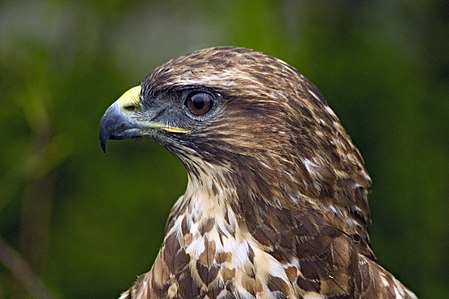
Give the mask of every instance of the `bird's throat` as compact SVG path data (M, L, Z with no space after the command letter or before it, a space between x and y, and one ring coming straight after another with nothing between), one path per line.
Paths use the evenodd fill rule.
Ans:
M231 206L237 193L229 185L225 190L218 185L212 186L206 181L190 180L185 195L180 198L173 208L167 228L166 236L162 247L152 271L157 271L161 262L157 260L161 258L171 274L166 277L190 276L193 282L201 289L209 291L227 286L232 287L234 293L243 296L248 296L248 289L252 293L268 291L267 286L271 276L275 274L278 280L287 282L288 278L284 268L274 257L267 253L257 240L250 234L244 218L235 212ZM176 284L176 290L180 287L179 280ZM168 280L161 284L170 284Z

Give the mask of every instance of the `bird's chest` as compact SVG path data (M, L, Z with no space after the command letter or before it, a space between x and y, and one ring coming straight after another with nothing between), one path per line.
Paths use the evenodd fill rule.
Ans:
M284 265L262 249L256 240L248 233L244 222L243 224L227 205L211 204L197 199L196 203L190 205L183 214L174 219L168 233L163 247L164 255L170 255L179 260L186 259L186 267L174 267L174 272L169 276L174 286L173 298L189 294L190 298L215 298L228 295L232 298L279 298L279 296L294 298L294 291L287 274L288 265Z

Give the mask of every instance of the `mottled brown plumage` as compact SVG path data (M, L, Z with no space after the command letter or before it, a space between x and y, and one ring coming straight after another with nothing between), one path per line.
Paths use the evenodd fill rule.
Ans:
M187 169L189 181L186 192L175 204L167 222L165 239L150 271L142 276L121 298L416 298L413 294L377 263L370 246L367 228L370 218L367 196L371 182L361 157L337 118L315 86L288 64L270 56L244 48L221 47L202 50L169 61L152 72L134 92L138 98L126 94L107 110L100 126L100 137L103 148L107 140L150 135L179 157ZM202 104L212 103L211 108Z

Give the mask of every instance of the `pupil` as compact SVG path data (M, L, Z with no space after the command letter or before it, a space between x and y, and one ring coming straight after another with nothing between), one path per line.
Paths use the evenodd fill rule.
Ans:
M197 95L191 100L193 100L193 104L196 109L200 109L204 107L205 103L205 101L203 97L199 95Z

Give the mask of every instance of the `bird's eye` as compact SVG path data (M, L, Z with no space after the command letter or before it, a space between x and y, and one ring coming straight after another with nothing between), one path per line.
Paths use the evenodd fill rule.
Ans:
M204 115L209 112L212 108L213 106L214 100L213 96L208 93L204 92L196 92L188 95L186 99L185 104L188 109L192 114L196 116L200 116Z

